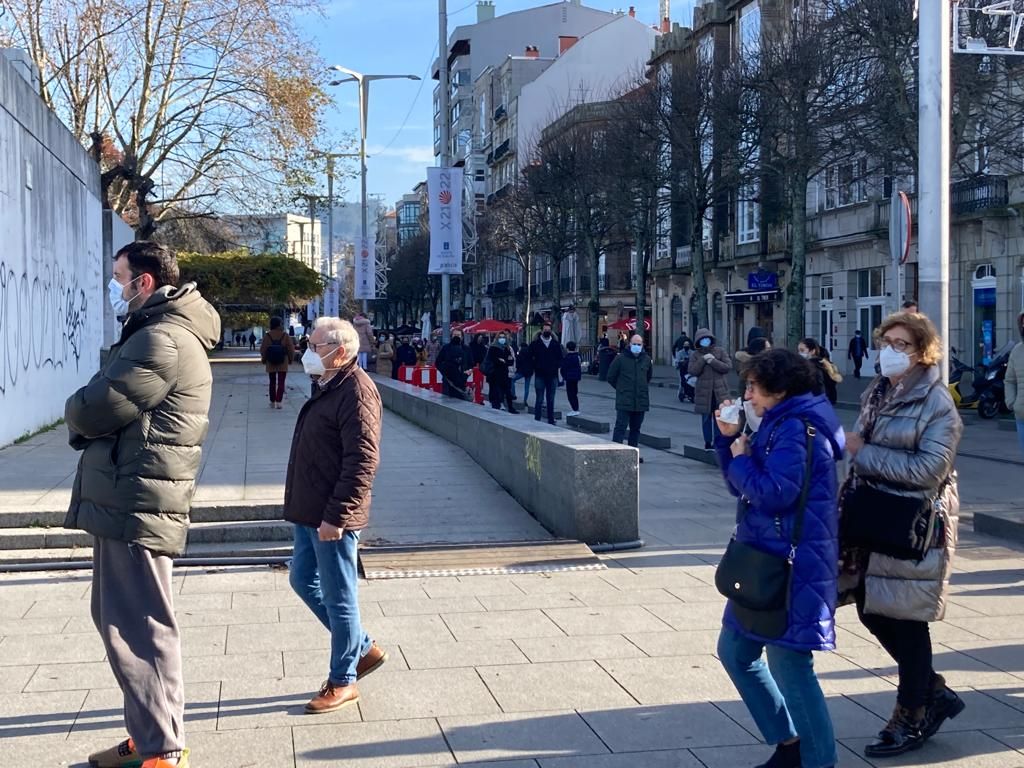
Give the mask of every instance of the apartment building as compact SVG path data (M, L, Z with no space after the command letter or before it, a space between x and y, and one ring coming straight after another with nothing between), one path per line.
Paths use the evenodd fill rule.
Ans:
M323 252L321 220L314 218L286 213L273 215L238 215L224 216L222 221L231 228L237 246L247 248L254 254L285 254L302 262L310 268L320 271Z

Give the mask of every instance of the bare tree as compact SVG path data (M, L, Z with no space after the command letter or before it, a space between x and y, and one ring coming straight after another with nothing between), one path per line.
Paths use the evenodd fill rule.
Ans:
M302 37L294 20L298 10L308 11L311 4L288 0L102 0L5 0L4 26L0 26L0 44L25 48L41 73L40 95L102 164L104 189L109 205L135 224L139 237L149 237L160 220L208 213L215 200L220 208L233 203L248 210L274 198L287 181L303 176L322 128L322 112L328 100L318 84L322 64L312 45Z
M740 188L739 198L748 194L743 190L756 190L754 199L761 203L762 227L788 223L791 273L786 292L786 345L794 347L804 334L807 221L807 193L810 182L828 166L854 156L858 150L855 138L861 126L867 100L868 59L846 33L842 6L833 13L816 12L812 3L805 5L803 13L775 16L755 41L743 41L738 52L737 70L741 89L737 111L742 120L741 149L751 150L750 158L740 170L746 177Z

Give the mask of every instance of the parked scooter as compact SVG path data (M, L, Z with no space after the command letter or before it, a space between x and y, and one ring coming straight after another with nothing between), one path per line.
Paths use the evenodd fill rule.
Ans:
M954 347L950 356L951 368L948 389L957 409L977 409L980 399L979 394L973 386L978 377L978 371L964 363L956 357L956 351ZM971 393L967 391L968 387L972 388Z

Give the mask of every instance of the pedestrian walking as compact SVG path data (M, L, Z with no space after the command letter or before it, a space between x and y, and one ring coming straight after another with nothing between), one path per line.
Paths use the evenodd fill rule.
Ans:
M709 329L703 328L698 330L695 336L696 347L691 355L688 367L688 374L696 378L694 401L694 412L701 416L705 450L712 450L715 432L714 412L718 404L725 400L729 395L727 376L731 369L731 360L728 354L720 347Z
M673 365L679 374L679 387L677 393L677 398L681 403L694 402L696 378L688 373L688 367L692 350L691 341L687 338L683 341L681 346L673 353Z
M375 347L373 327L368 318L361 313L357 313L352 323L358 333L359 339L358 366L365 371L369 369L369 358Z
M260 348L260 356L269 378L269 395L270 409L281 409L283 397L285 390L286 378L290 363L295 358L295 347L292 338L284 331L282 318L274 316L270 321L270 331L264 335Z
M468 378L467 373L474 365L472 354L467 345L463 343L462 332L456 331L451 334L451 341L441 349L437 356L436 367L442 376L443 392L447 396L460 399L469 399L469 393L467 387Z
M124 720L129 739L88 757L89 765L103 768L137 765L146 768L187 768L189 761L184 732L184 695L180 633L173 606L172 557L184 553L192 498L207 430L213 380L207 354L222 339L218 314L191 282L180 286L177 260L163 244L138 240L122 248L115 256L108 297L115 314L126 316L119 343L113 346L100 372L67 400L65 414L71 448L82 451L64 527L89 532L93 537L91 616L105 647L107 661L122 692Z
M566 351L560 366L560 373L566 387L566 393L570 406L569 416L579 415L580 410L578 390L582 375L582 360L575 341L570 341L565 345Z
M842 491L841 602L856 602L859 619L897 663L899 680L894 712L877 739L864 749L868 757L891 757L920 747L948 719L962 712L965 704L934 671L929 623L943 619L957 537L959 498L954 464L963 424L939 371L943 344L934 325L925 315L903 312L889 316L878 330L881 372L862 396L860 415L847 443L852 469Z
M553 337L551 322L544 322L540 336L530 344L529 355L532 364L535 388L535 420L540 421L542 408L546 398L548 423L554 425L554 401L563 352L560 342Z
M378 343L375 367L375 372L380 375L391 377L395 355L395 348L392 340L388 335L382 334L378 339Z
M865 358L868 354L868 347L867 343L863 337L862 333L859 329L855 331L848 348L848 359L853 361L855 379L861 379L861 369Z
M737 372L742 376L743 372L748 366L753 357L762 352L771 348L772 345L767 337L761 329L754 327L748 335L748 340L746 348L735 353L735 367ZM754 333L759 330L761 333Z
M257 338L254 331L250 331L249 337L248 338L250 351L255 351L256 347Z
M740 419L727 419L723 414L733 403L727 399L715 413L719 434L715 446L729 493L739 498L735 533L716 573L716 584L728 598L718 643L718 656L767 744L776 746L774 754L758 768L831 768L837 764L835 736L825 697L815 674L813 652L835 649L834 615L837 589L838 532L836 462L842 458L844 433L825 396L813 393L818 379L811 365L789 350L773 349L754 357L745 369L746 397L762 424L752 439L741 432Z
M1017 317L1017 327L1022 341L1017 343L1011 352L1004 380L1005 390L1005 402L1008 408L1014 413L1021 452L1024 456L1024 310Z
M609 369L607 381L615 390L616 419L612 440L617 443L622 443L628 431L628 445L638 447L641 428L646 412L650 410L649 384L653 374L653 363L650 357L644 350L643 338L637 333L630 338L630 346L615 358ZM644 463L641 456L640 463Z
M533 379L534 369L529 343L527 345L517 352L516 359L516 369L512 381L512 392L513 400L517 400L516 390L515 386L517 381L524 380L523 394L523 408L530 409L528 399ZM540 338L539 334L534 338Z
M819 389L823 391L830 403L834 406L838 400L837 384L844 379L828 356L828 352L814 339L809 337L801 340L798 344L798 354L812 363L817 371L819 380Z
M570 304L563 313L561 319L561 343L567 348L569 343L573 343L578 346L582 339L581 323L575 304Z
M607 334L604 334L600 340L598 346L598 377L599 381L606 381L608 371L617 353L615 348L611 347Z
M495 342L488 349L481 366L481 371L485 377L488 384L488 395L490 404L493 409L499 410L503 401L510 413L517 414L518 410L514 407L510 374L516 364L516 357L510 345L507 333L501 332L497 336Z
M294 524L294 548L288 576L292 588L331 635L327 679L304 709L309 715L335 711L360 700L356 682L379 668L389 658L387 653L373 642L362 625L358 597L358 549L360 533L369 523L372 487L379 462L382 419L381 399L375 384L357 364L360 337L353 324L332 316L318 318L302 363L307 374L318 377L313 396L301 408L294 431L286 477L284 501L284 519Z

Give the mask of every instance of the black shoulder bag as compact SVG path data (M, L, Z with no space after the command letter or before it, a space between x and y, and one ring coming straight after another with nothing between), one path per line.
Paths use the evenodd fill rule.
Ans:
M788 556L783 557L763 551L751 545L737 541L735 537L730 541L716 571L715 584L719 592L731 601L734 615L744 629L758 636L771 639L782 637L787 629L793 563L802 533L812 473L814 440L816 436L816 429L805 420L807 456L804 478L793 525Z

